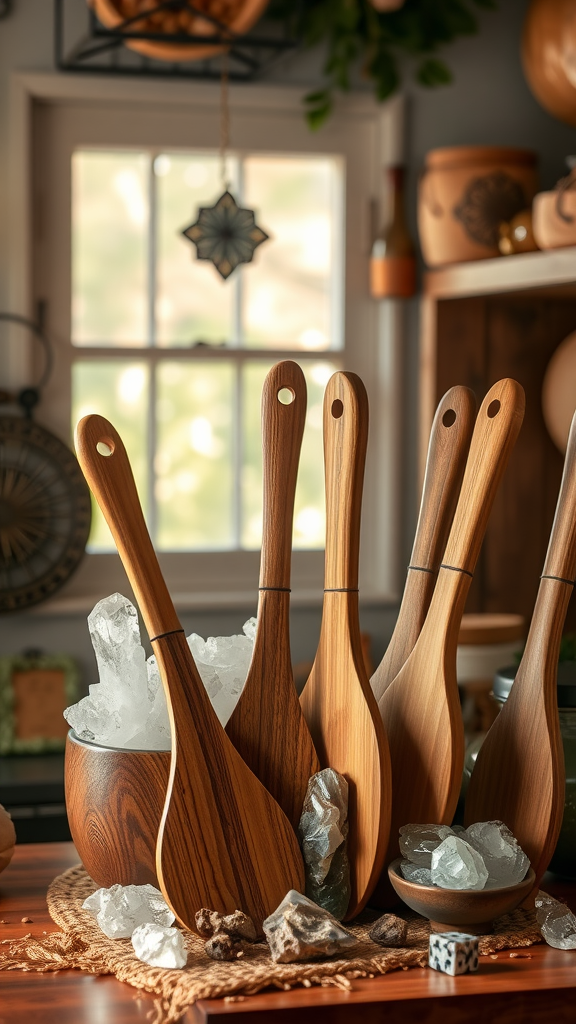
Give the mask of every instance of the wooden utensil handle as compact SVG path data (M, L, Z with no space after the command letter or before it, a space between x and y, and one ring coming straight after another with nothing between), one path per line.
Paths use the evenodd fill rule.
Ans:
M287 360L279 363L270 370L265 379L262 396L263 496L263 530L260 575L260 588L287 589L290 585L290 569L294 504L300 451L305 423L307 391L303 371L297 363Z
M550 576L574 582L576 574L576 412L571 424L567 446L560 490L553 524L542 576Z
M75 442L79 463L109 526L136 597L150 638L180 630L181 627L161 572L144 519L131 467L123 442L112 424L101 416L92 414L83 418L76 427Z
M443 555L464 472L473 429L476 410L476 399L471 389L463 386L456 386L449 389L439 403L431 429L420 510L410 562L410 567L437 572Z
M364 384L355 373L338 371L330 379L325 392L323 418L326 502L325 590L355 590L358 586L358 567L362 492L368 432L368 401Z
M518 435L523 420L525 404L524 392L520 384L514 380L507 378L496 383L490 390L482 403L476 421L458 504L443 560L444 565L472 574L474 570L497 488Z

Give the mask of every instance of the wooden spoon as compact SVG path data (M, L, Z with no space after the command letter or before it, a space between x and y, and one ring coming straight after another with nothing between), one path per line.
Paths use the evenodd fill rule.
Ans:
M298 698L292 672L289 632L290 574L293 514L299 457L306 413L306 384L303 372L296 362L284 361L273 367L265 379L262 396L263 481L264 485L263 527L258 618L253 656L247 678L239 700L226 727L227 734L244 760L280 805L296 830L298 826L309 778L321 769ZM284 405L278 397L283 388L292 394L292 402Z
M258 928L292 887L303 891L304 877L303 864L295 834L280 808L244 763L220 725L199 676L163 578L144 520L124 445L111 423L97 415L88 415L77 425L76 440L79 462L105 516L134 591L156 655L167 699L171 726L172 748L169 782L156 850L156 869L162 892L182 925L195 930L195 914L202 906L228 913L240 908L253 918Z
M572 421L566 453L562 481L547 553L525 650L508 699L490 730L479 753L469 786L465 809L466 824L487 820L501 820L508 826L529 858L535 873L537 887L554 851L561 826L565 796L564 760L557 705L557 677L559 650L563 627L576 573L576 415Z
M412 652L397 676L384 693L379 704L390 745L393 793L391 836L386 857L388 863L397 856L399 827L408 823L451 823L458 799L464 758L464 735L456 675L456 653L460 621L496 491L521 425L524 411L524 392L517 382L506 378L492 387L482 403L475 426L460 495L447 546L426 620ZM383 880L383 887L375 896L379 906L389 892L387 880Z
M389 752L381 718L363 663L358 613L358 567L361 501L368 428L368 403L365 388L354 373L336 372L328 382L324 402L324 449L326 484L326 519L325 589L319 646L312 669L301 696L302 706L322 767L331 767L346 777L349 785L349 829L348 848L352 892L346 919L354 917L366 903L382 869L388 837L391 798Z
M467 387L457 386L448 390L439 403L431 429L420 510L403 597L393 634L385 654L370 680L377 702L399 672L412 650L421 630L430 604L460 489L474 424L476 405L474 393Z

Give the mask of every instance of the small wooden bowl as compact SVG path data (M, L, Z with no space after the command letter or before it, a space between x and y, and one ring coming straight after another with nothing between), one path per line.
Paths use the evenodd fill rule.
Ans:
M475 935L490 934L493 929L493 921L518 907L533 888L535 879L534 871L530 868L526 878L521 882L511 886L485 890L451 890L414 883L404 879L400 872L401 857L391 863L388 868L389 879L395 891L410 908L429 920L433 932L459 931Z
M167 789L170 764L170 751L148 751L116 749L80 740L71 729L67 736L65 762L65 789L68 818L73 841L87 871L98 886L107 888L117 883L123 885L149 883L159 888L155 867L156 841Z

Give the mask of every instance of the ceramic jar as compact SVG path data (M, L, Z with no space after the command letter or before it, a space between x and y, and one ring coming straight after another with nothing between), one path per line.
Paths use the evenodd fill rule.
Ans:
M418 207L418 224L420 241L425 262L431 267L460 262L499 256L499 229L501 223L510 221L518 212L529 207L537 190L537 156L533 151L503 147L462 146L432 150L427 155L419 186Z
M539 103L555 117L572 125L576 125L576 7L573 0L532 0L525 19L522 41L522 61L525 76L532 91Z

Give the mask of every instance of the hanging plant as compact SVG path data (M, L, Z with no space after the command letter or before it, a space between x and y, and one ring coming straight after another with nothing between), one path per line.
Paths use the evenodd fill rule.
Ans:
M378 100L383 101L393 94L401 83L397 59L401 53L420 58L414 77L422 86L433 87L450 83L452 79L450 68L435 55L439 47L463 35L470 35L478 32L478 23L473 7L496 10L498 0L406 0L401 8L383 13L377 11L370 0L279 0L272 0L268 14L284 21L289 31L310 48L325 41L329 50L323 70L327 80L325 88L309 93L305 98L307 120L311 128L318 128L332 111L334 89L349 90L352 67L360 60L365 75L373 80Z

